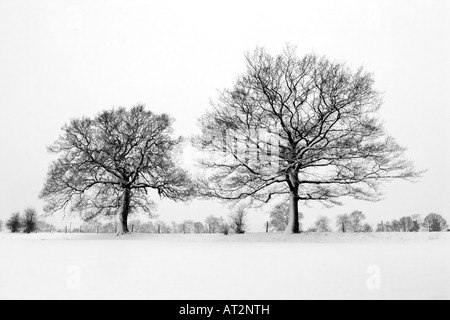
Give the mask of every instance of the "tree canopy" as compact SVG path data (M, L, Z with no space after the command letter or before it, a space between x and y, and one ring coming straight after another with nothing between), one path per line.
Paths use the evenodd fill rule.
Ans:
M216 157L205 158L202 163L206 171L203 187L204 195L231 201L238 201L248 198L265 203L270 201L274 196L290 194L290 217L287 233L299 233L298 212L298 201L320 201L327 205L341 204L339 199L344 196L367 200L378 200L381 194L380 182L392 179L411 179L421 175L413 167L412 163L403 157L405 149L386 133L378 114L382 101L381 94L375 90L373 75L361 69L354 71L344 64L311 54L298 58L294 48L288 47L282 54L274 56L259 48L246 56L247 68L238 78L234 87L223 91L218 101L213 102L211 110L205 114L200 123L206 140L202 147L206 152L221 155Z
M62 128L63 134L49 149L51 153L57 155L58 159L51 165L46 182L40 196L46 201L45 212L52 213L64 209L80 214L83 219L87 221L99 216L108 216L118 214L121 224L121 233L128 233L127 224L128 214L138 210L151 213L154 205L149 193L152 189L160 196L177 201L189 199L193 195L193 191L188 173L175 164L173 153L181 139L172 137L173 133L172 127L173 119L166 114L159 115L145 109L144 105L138 105L130 109L120 108L102 112L93 119L85 117L73 120Z

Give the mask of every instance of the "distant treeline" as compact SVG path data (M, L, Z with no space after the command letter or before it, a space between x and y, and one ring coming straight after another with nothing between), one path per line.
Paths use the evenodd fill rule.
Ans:
M360 211L355 211L349 215L344 214L337 217L335 225L339 232L348 233L360 233L381 232L442 232L449 231L449 227L447 222L441 215L434 213L429 214L423 220L420 215L416 215L403 217L398 220L394 220L385 222L381 221L376 227L375 230L370 224L366 223L366 216ZM322 216L318 218L313 227L308 230L308 232L332 232L333 230L331 221L327 216Z
M381 221L375 228L366 222L366 216L360 211L354 211L350 214L338 215L334 222L329 217L323 216L318 217L315 223L305 231L325 233L330 232L355 233L388 232L442 232L449 231L449 224L440 214L432 213L423 218L419 215L406 216L399 219L385 222ZM227 234L231 233L240 234L246 233L248 229L247 209L241 205L226 218L211 215L203 221L186 220L180 223L175 222L169 223L162 221L151 221L145 222L139 219L129 221L130 232L135 233L174 234L214 234L218 233ZM75 228L68 224L60 228L39 220L36 209L28 208L23 213L17 212L12 214L5 224L6 228L13 233L21 232L25 233L40 232L79 233L117 233L117 224L113 221L92 221L84 223L80 226ZM259 230L266 232L283 232L287 227L289 220L289 204L281 203L270 212L270 220ZM304 215L300 213L299 218L300 229ZM4 224L0 219L0 232Z

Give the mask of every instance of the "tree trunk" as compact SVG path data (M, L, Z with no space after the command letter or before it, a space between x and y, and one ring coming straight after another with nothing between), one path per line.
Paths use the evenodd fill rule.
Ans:
M122 197L122 200L121 207L118 213L118 223L117 234L120 235L128 234L129 233L128 226L128 217L130 209L131 197L131 190L129 189L124 189Z
M298 207L299 203L299 199L297 193L291 192L290 197L289 223L285 231L286 234L296 234L300 233L299 212Z

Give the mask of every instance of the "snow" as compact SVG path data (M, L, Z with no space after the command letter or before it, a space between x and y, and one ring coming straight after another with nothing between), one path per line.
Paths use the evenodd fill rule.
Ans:
M386 234L334 234L305 234L290 236L279 234L215 235L141 235L135 234L118 238L112 235L64 234L44 234L22 235L0 234L0 299L222 299L226 300L257 299L450 299L450 237L450 233Z

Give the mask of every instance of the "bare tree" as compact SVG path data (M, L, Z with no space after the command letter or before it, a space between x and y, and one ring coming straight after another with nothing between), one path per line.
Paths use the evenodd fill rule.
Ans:
M352 232L352 226L350 216L347 214L341 214L343 215L338 215L336 222L336 226L338 229L340 231L344 233L348 232Z
M178 234L176 233L180 233L179 232L178 224L174 221L172 222L171 223L171 233Z
M243 234L246 232L247 226L247 214L244 206L241 206L237 208L236 212L231 213L229 217L229 225L232 230L237 234Z
M385 231L388 232L398 232L398 222L395 220L391 221L393 222L387 222L385 225Z
M381 94L374 89L374 77L362 69L354 72L344 65L311 54L299 59L294 49L289 47L280 55L274 57L261 48L247 55L247 70L237 81L233 89L223 91L220 98L200 121L205 139L201 146L205 152L221 156L205 158L202 163L208 173L202 184L204 196L239 202L246 197L267 204L274 196L288 194L290 198L290 217L286 233L299 233L299 202L320 201L327 205L340 204L339 198L346 196L367 200L378 200L381 194L379 188L380 182L397 178L406 179L417 178L421 173L414 170L412 163L403 158L404 148L397 144L393 138L387 135L381 122L378 118L378 112L381 105Z
M366 223L362 226L361 232L366 233L370 233L374 232L374 230L372 226L370 224Z
M221 228L222 220L219 218L211 215L206 218L205 222L208 227L208 232L212 234L219 232L221 232Z
M229 235L230 231L230 225L223 220L223 222L221 224L220 228L220 232L224 234L225 235Z
M158 231L163 234L175 233L173 229L166 223L162 221L157 221L156 224L158 227Z
M448 224L446 220L440 215L435 213L431 213L424 219L425 223L428 228L429 231L434 232L438 232L447 231L448 227Z
M413 232L419 232L421 229L419 222L417 220L413 220L413 225L411 229L408 231Z
M388 223L385 223L384 222L377 224L376 229L376 231L377 233L382 232L388 232L387 227L387 225Z
M282 202L274 207L271 212L270 214L270 218L269 225L270 225L272 230L277 232L281 232L285 231L288 225L289 221L289 214L290 204L287 202ZM303 214L299 212L299 227L301 231L301 221L304 217L304 215Z
M28 234L36 231L38 226L38 217L37 212L35 209L31 208L27 208L24 212L23 219L22 217L22 222L23 232Z
M401 224L399 220L393 220L391 223L391 232L402 232L402 228Z
M12 232L12 233L16 233L19 232L22 227L22 223L20 213L16 212L18 213L13 213L6 223L6 228Z
M230 231L230 223L226 221L225 220L222 216L219 220L220 222L219 232L225 235L228 235Z
M366 216L360 211L355 211L351 213L349 217L350 218L350 222L351 230L354 232L359 233L357 232L362 232L363 228L363 223L366 219Z
M206 229L204 224L200 222L195 222L193 228L195 229L193 230L195 234L200 234L205 233L205 231Z
M314 230L321 233L332 232L332 230L331 225L330 227L331 222L329 218L325 216L320 216L317 220L314 225Z
M0 233L2 231L3 227L3 222L4 221L0 220Z
M423 220L420 214L413 214L411 217L413 221L414 225L413 230L413 232L425 231L425 229L424 225Z
M155 190L159 196L177 201L189 199L193 189L189 185L190 180L186 171L177 167L172 157L174 151L181 139L172 139L172 119L166 114L158 115L146 110L143 105L137 105L129 110L122 108L102 112L93 119L87 118L75 119L63 127L63 135L48 149L52 153L58 155L59 159L52 164L43 190L40 195L47 203L44 211L51 213L68 208L72 212L79 213L85 221L101 216L117 215L119 222L118 234L128 233L128 217L130 213L139 209L151 214L153 204L149 196L149 190Z
M403 217L398 221L400 229L403 232L411 232L411 231L414 227L414 222L412 218L410 217Z
M191 234L194 233L194 228L195 222L192 220L186 220L181 223L177 224L175 224L176 231L175 233L187 234Z

